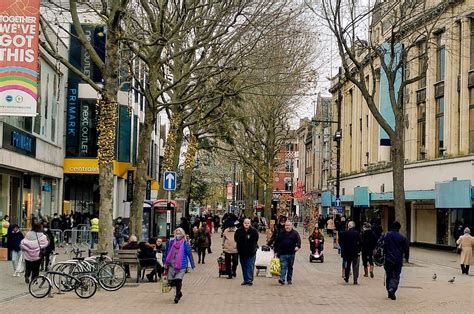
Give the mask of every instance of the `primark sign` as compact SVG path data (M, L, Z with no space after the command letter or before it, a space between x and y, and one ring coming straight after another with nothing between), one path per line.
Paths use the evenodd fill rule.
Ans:
M3 139L2 148L21 154L26 155L32 157L36 157L36 138L32 135L5 123L3 123Z

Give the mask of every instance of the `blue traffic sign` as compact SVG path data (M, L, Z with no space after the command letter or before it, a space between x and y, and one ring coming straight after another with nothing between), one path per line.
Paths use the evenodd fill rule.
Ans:
M336 198L335 202L335 206L338 207L342 206L341 205L341 199L340 198Z
M169 191L176 190L177 180L177 176L176 172L170 171L165 171L163 177L163 188L164 190Z

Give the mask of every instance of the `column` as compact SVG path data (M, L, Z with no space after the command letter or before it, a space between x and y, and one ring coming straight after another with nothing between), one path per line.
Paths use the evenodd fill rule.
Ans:
M461 43L460 47L461 51L460 58L460 71L461 75L460 84L461 88L460 95L460 104L459 127L459 154L467 154L469 150L469 98L468 79L468 75L470 68L470 30L471 18L463 18L461 22Z
M458 94L457 90L459 67L459 41L458 43L460 27L458 23L454 23L451 28L447 30L445 34L446 60L445 97L445 126L444 130L445 146L447 149L446 153L452 155L458 153L458 137L459 135L457 125L458 115L457 111L458 101Z

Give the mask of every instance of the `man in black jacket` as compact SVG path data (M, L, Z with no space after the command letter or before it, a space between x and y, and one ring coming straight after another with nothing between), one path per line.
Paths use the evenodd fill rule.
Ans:
M401 226L399 222L395 220L391 227L391 231L384 236L384 247L385 259L384 268L386 272L386 287L389 299L396 300L395 294L398 288L403 262L403 256L408 263L409 257L409 247L408 240L404 236L399 233Z
M259 237L258 231L251 227L251 222L248 218L243 221L243 227L238 229L235 233L234 238L236 242L237 246L237 250L240 257L240 261L244 280L243 279L242 285L247 285L251 286L253 283L253 273L255 262L256 257L257 245Z
M355 229L355 224L352 220L348 224L348 230L342 234L340 241L341 249L341 254L343 259L345 263L345 272L344 281L347 283L349 279L351 266L352 264L353 277L353 281L354 285L358 285L359 267L359 254L361 250L361 242L359 233Z
M286 280L289 285L292 285L293 266L295 258L295 254L301 247L301 240L299 235L297 231L293 229L293 224L289 221L285 222L284 230L279 233L275 241L274 248L275 252L280 259L281 266L281 270L279 282L282 285L284 285Z

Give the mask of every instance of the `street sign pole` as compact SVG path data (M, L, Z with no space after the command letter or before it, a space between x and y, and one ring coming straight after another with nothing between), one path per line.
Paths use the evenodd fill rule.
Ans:
M172 231L172 221L176 220L175 219L171 219L171 214L172 210L171 205L171 191L172 191L176 190L177 182L177 176L176 172L172 171L165 171L163 175L163 187L167 192L167 210L166 231L167 237L168 239L171 235Z
M171 232L171 223L170 219L171 211L171 190L168 190L167 197L167 238L170 238Z

